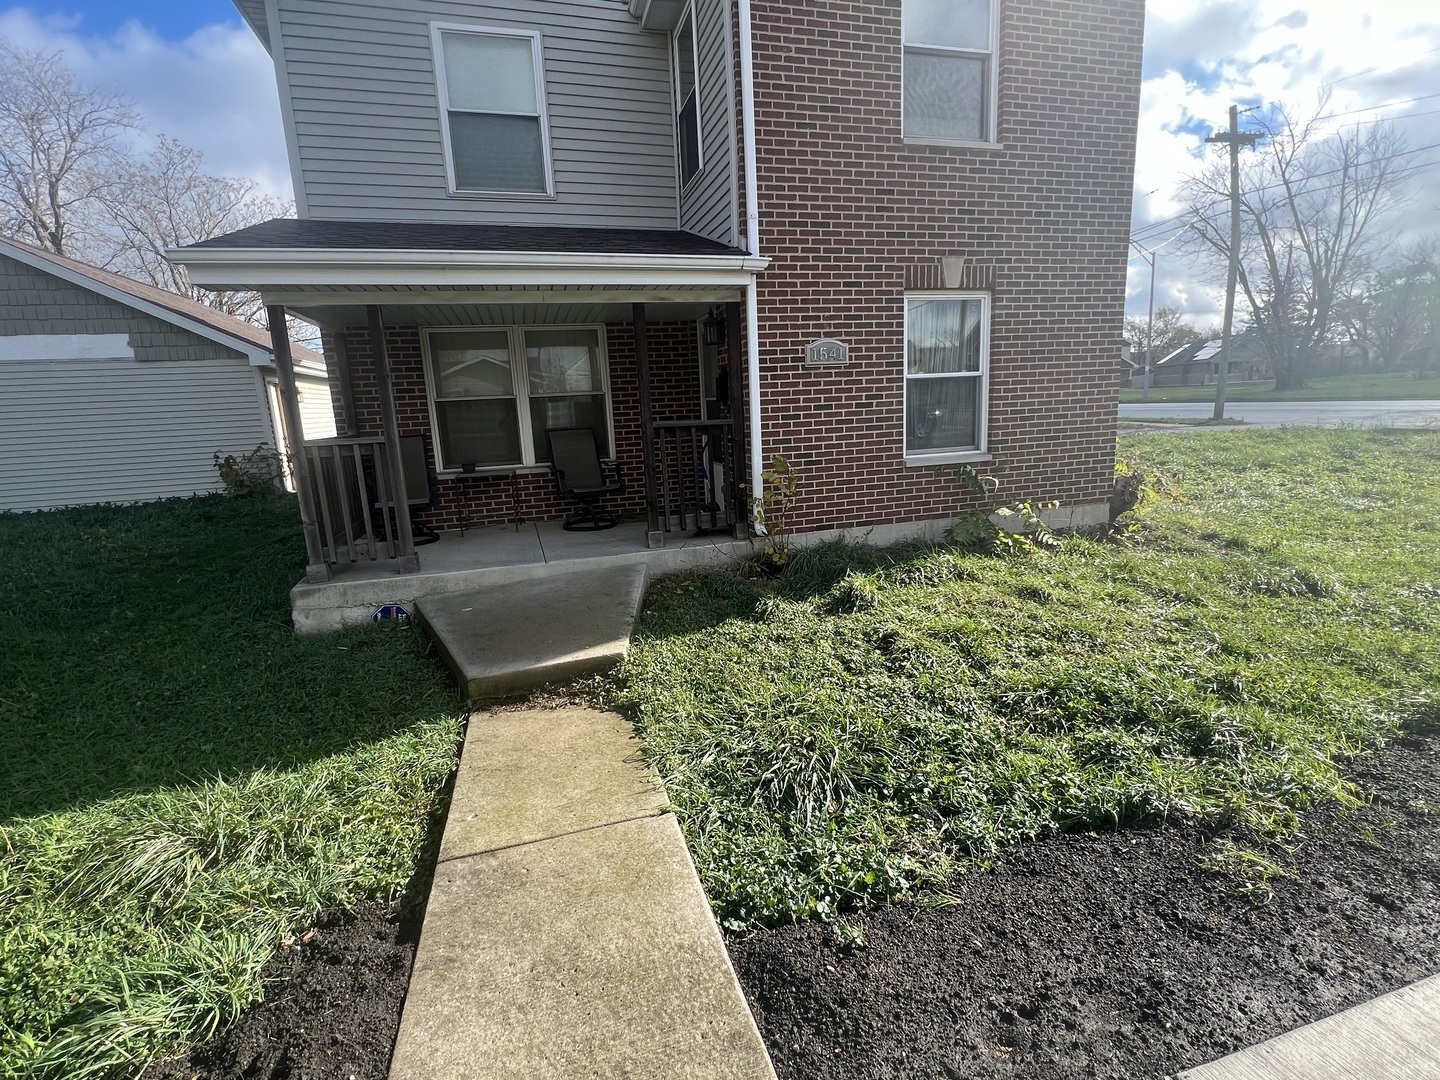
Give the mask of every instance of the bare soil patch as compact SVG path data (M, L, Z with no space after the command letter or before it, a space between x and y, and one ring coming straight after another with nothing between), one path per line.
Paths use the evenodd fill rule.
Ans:
M857 915L867 945L847 951L825 926L809 923L767 930L731 940L732 957L782 1080L873 1080L877 1078L1107 1078L1139 1080L1175 1074L1440 971L1440 741L1409 735L1383 755L1352 763L1349 774L1370 796L1355 812L1329 807L1313 810L1282 862L1290 875L1272 880L1273 900L1258 906L1236 893L1233 883L1200 868L1216 838L1180 828L1060 837L1013 851L991 871L963 874L951 881L954 903L934 910L895 906Z
M143 1074L142 1080L386 1080L414 954L414 928L397 921L388 905L372 904L317 927L311 937L283 950L266 969L267 991L265 1000L251 1008L236 1024L185 1057L155 1064Z

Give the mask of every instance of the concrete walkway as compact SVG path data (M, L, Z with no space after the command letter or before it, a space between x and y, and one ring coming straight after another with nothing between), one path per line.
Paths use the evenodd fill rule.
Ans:
M491 700L615 666L625 658L635 618L643 601L647 577L646 565L622 563L584 572L497 584L469 591L425 597L416 604L419 623L433 639L441 656L470 700Z
M1440 1076L1440 977L1433 977L1204 1066L1182 1073L1180 1080L1399 1080L1437 1080Z
M391 1080L579 1080L775 1080L766 1054L680 832L657 777L641 763L629 725L618 716L586 710L476 714L470 723L390 1073Z

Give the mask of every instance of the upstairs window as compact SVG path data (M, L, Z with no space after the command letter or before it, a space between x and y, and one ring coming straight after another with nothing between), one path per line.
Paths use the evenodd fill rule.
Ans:
M685 188L702 169L702 159L697 78L698 62L694 29L694 11L692 6L687 11L672 37L672 65L675 79L674 96L677 112L676 119L677 143L681 188Z
M905 138L957 142L993 142L994 0L902 0L902 32L903 134Z
M552 194L540 35L532 32L433 25L432 32L450 190L455 193Z

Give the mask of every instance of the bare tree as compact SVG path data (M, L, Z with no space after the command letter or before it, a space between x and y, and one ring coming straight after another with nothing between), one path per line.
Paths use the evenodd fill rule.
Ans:
M1420 356L1436 315L1437 286L1440 282L1440 237L1431 236L1405 245L1394 262L1377 270L1343 306L1345 325L1352 343L1361 350L1366 364L1377 363L1383 370L1395 371L1429 358Z
M0 40L0 212L4 231L62 255L68 253L72 219L110 192L116 177L116 165L123 155L122 137L141 126L137 112L126 98L107 90L80 85L57 53L29 52Z
M182 267L165 259L166 250L191 244L293 212L288 204L259 193L253 180L206 174L201 152L163 135L146 158L128 160L103 199L106 212L92 243L105 267L152 285L189 296L236 317L259 321L262 314L259 297L252 293L211 291L193 286Z
M1406 201L1404 141L1389 123L1368 123L1331 131L1325 111L1326 97L1313 117L1299 122L1281 108L1257 124L1265 138L1242 167L1241 200L1242 241L1239 256L1240 303L1247 315L1248 335L1275 372L1277 390L1301 388L1316 358L1341 330L1340 308L1367 275L1390 237L1387 215ZM1189 246L1220 266L1229 256L1228 163L1216 159L1181 186L1190 208Z
M1205 337L1204 332L1187 322L1184 315L1177 307L1162 306L1153 312L1153 360L1158 361L1182 346ZM1146 316L1126 317L1124 324L1124 340L1132 346L1132 357L1143 357L1149 337L1150 323Z

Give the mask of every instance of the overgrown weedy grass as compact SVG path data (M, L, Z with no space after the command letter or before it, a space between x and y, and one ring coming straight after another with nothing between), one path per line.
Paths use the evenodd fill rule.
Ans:
M298 640L290 629L287 591L303 571L292 499L214 497L125 508L99 507L0 518L0 891L0 1076L85 1078L134 1075L150 1058L212 1032L260 996L260 971L287 933L303 930L319 911L401 894L415 869L435 803L457 755L458 702L415 633L370 631Z
M1244 826L1263 835L1283 836L1316 799L1353 799L1336 761L1384 743L1404 722L1435 723L1440 662L1440 435L1294 429L1134 437L1122 442L1121 457L1164 480L1118 544L1068 538L1058 550L997 559L914 545L887 553L851 543L803 550L780 581L762 586L718 571L656 583L614 700L633 717L669 788L713 904L731 927L833 913L940 884L958 864L1055 830L1107 829L1168 820Z

